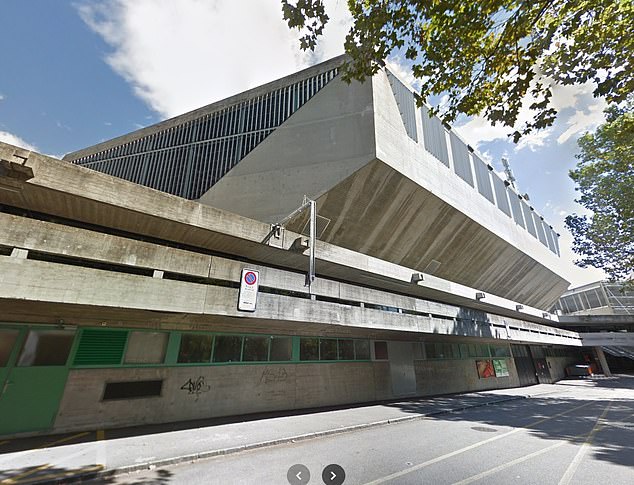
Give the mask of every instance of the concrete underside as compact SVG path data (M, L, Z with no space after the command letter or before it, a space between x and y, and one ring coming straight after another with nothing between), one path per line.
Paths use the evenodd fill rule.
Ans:
M270 225L141 186L62 161L0 143L0 157L10 160L23 161L20 157L27 157L26 165L34 170L34 178L23 184L18 192L0 190L0 203L26 211L59 217L84 224L90 224L96 231L136 235L134 237L175 243L183 247L235 256L245 260L281 267L302 273L308 268L307 255L289 250L299 234L289 230L283 230L280 238L273 237L264 243L270 231ZM375 288L482 310L540 323L549 323L538 309L525 308L521 313L515 311L515 301L488 295L484 301L475 300L476 289L459 285L431 275L414 286L411 282L412 269L324 242L317 241L317 271L321 276ZM125 245L118 261L119 264L127 262ZM155 269L174 270L161 264L153 263ZM80 256L90 258L85 249Z
M347 84L337 77L243 159L200 198L199 202L272 224L283 219L301 205L303 195L316 200L320 229L328 224L320 240L454 282L544 310L550 308L569 284L556 273L557 256L490 202L408 136L404 128L398 105L385 73L378 73L370 82ZM306 224L306 216L298 218L287 227L295 232L302 232ZM441 263L437 270L430 270L430 263L436 266Z
M547 308L567 286L567 282L523 252L381 161L375 160L341 182L317 199L319 215L330 221L321 236L321 240L427 273L445 279L454 281L539 308ZM299 216L287 226L295 232L301 232L307 221L306 216ZM441 263L434 271L427 270L434 262Z

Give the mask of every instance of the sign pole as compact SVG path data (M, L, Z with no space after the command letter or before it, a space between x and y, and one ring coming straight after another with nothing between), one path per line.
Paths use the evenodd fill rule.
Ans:
M311 285L315 278L315 254L316 232L316 203L313 199L309 201L310 213L310 227L309 234L310 240L309 267L308 282L309 290L309 294L312 294L311 289Z

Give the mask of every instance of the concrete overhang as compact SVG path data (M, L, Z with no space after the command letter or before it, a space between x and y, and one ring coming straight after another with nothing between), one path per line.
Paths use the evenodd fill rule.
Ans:
M347 84L337 77L325 87L226 174L200 198L200 202L272 224L281 220L299 206L304 195L317 201L321 240L354 251L485 292L507 298L523 305L549 309L570 284L557 273L558 256L444 165L425 150L422 140L412 140L405 128L397 100L386 73L381 72L364 83ZM299 215L286 226L295 232L303 232L307 219ZM413 121L421 135L420 117L414 112Z
M277 238L271 238L266 244L262 243L270 232L270 225L228 212L177 197L39 154L26 151L0 142L0 158L17 161L26 156L26 166L32 169L34 175L19 192L0 191L0 204L83 223L105 232L118 231L159 241L169 241L189 248L208 251L295 271L307 271L307 256L288 250L300 234L286 230ZM319 240L316 247L318 274L324 277L407 295L444 302L523 320L549 325L554 323L538 309L526 307L520 312L515 311L517 302L487 294L486 298L478 300L475 295L482 289L470 288L430 275L424 275L424 280L412 284L413 269L333 245Z
M630 347L634 347L634 333L626 332L591 332L587 333L579 333L580 338L581 336L583 346L607 346Z

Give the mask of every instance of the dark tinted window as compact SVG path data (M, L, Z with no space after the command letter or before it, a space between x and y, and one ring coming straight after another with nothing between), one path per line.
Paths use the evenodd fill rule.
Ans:
M319 360L319 338L300 338L300 360Z
M375 342L374 341L375 359L378 360L388 360L388 349L387 342L379 341Z
M180 363L205 363L210 361L211 357L212 341L213 339L211 335L186 334L182 334L177 362Z
M18 334L18 329L0 329L0 367L4 367L7 363L10 356L12 352L13 346L17 338Z
M354 360L354 344L353 340L346 340L340 339L338 342L338 356L339 360Z
M213 362L239 362L241 357L242 337L238 336L216 336L215 339L213 359Z
M292 358L292 337L273 337L271 340L270 361L290 361Z
M66 364L75 335L74 331L60 330L31 330L28 334L27 338L23 346L18 362L18 366L62 366Z
M370 348L368 340L355 340L355 356L356 360L370 360Z
M268 361L269 343L269 337L249 336L245 338L243 356L243 361Z
M337 360L337 339L320 339L320 360Z

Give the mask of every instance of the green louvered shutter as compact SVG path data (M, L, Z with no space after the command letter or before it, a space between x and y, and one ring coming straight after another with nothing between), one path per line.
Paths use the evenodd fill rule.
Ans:
M109 329L105 330L97 329L83 329L77 351L74 360L74 366L80 366L103 365L120 365L122 361L128 334L128 330L119 330Z

